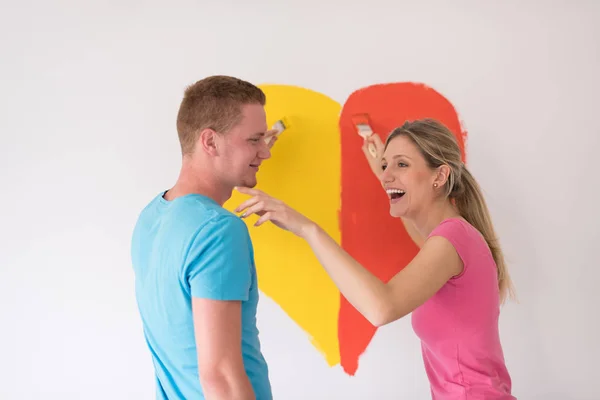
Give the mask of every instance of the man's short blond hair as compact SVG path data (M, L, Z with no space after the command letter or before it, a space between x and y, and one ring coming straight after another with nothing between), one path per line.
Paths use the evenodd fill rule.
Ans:
M209 128L222 133L226 133L240 122L242 115L242 106L248 104L259 104L264 106L266 102L266 97L263 91L255 85L240 79L228 76L210 76L191 85L185 90L184 97L181 103L177 118L177 130L183 155L192 153L200 131Z

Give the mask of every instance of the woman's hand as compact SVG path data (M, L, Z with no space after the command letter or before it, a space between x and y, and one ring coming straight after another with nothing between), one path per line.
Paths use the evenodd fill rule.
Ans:
M378 134L374 133L369 137L364 140L362 148L364 154L367 160L372 171L378 179L382 172L381 163L384 151L384 144ZM369 151L369 145L373 145L376 151L376 156L374 157Z
M253 226L259 226L268 221L270 221L282 229L289 231L304 239L309 232L316 224L300 213L290 207L283 202L270 196L259 190L245 187L237 187L236 189L241 193L253 196L241 204L233 211L240 212L244 211L241 217L245 218L252 214L256 214L260 217Z

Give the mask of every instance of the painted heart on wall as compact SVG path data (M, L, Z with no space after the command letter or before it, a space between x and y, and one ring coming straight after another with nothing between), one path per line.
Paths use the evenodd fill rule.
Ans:
M285 116L289 125L273 148L272 157L259 172L257 188L285 202L318 223L354 258L382 280L386 282L410 262L419 250L408 235L401 220L390 217L388 199L380 184L371 171L361 149L362 141L351 121L351 116L356 113L368 113L374 131L384 140L389 132L406 121L427 117L438 119L456 135L465 162L466 133L452 104L438 92L423 84L402 82L372 85L353 92L343 106L321 93L296 86L280 85L260 85L267 98L266 111L269 126ZM253 228L254 219L246 219L253 242L260 290L278 304L292 320L306 332L312 343L330 366L340 364L347 374L354 375L358 369L358 360L367 348L376 330L339 292L304 241L269 224ZM235 191L224 207L231 211L246 198Z

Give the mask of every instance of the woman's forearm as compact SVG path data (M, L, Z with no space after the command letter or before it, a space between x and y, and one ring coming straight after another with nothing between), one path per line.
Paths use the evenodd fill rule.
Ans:
M386 284L357 262L343 249L321 228L313 223L303 236L312 249L319 261L336 285L344 297L373 325L379 326L389 322L390 309L392 304L389 298L389 290Z

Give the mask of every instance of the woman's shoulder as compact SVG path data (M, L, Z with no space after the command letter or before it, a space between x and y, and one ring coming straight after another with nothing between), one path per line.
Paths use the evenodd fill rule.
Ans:
M444 237L451 242L459 253L463 253L474 247L484 246L487 247L487 244L482 234L475 227L462 217L453 217L444 220L437 225L429 235L428 238L434 236L440 236Z
M446 219L439 223L430 234L428 238L435 236L440 236L444 238L449 242L460 258L463 264L463 268L461 272L453 277L455 279L463 276L473 263L478 264L481 262L481 257L485 254L486 261L490 254L488 246L482 234L472 225L462 217L455 217Z
M452 217L443 220L435 227L429 235L429 237L442 234L449 234L457 236L462 236L472 234L475 232L478 233L478 231L467 221L461 217Z

